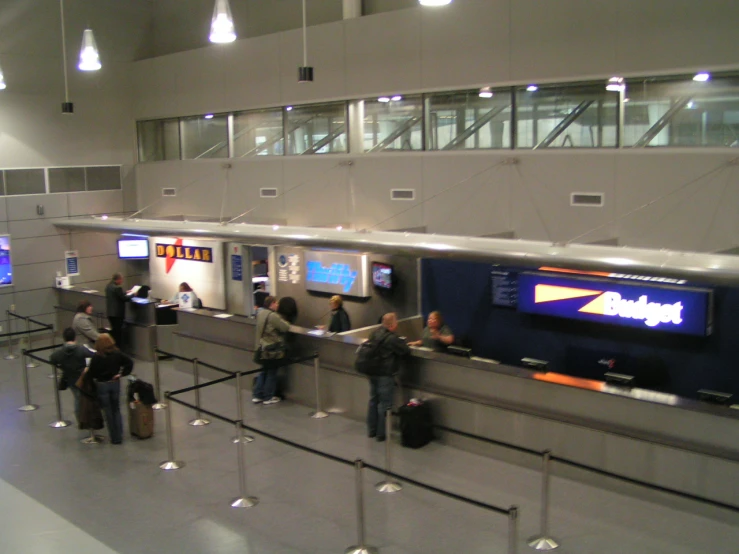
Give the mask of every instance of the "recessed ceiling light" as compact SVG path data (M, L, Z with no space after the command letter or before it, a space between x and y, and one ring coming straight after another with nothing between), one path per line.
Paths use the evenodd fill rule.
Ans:
M614 76L609 79L606 85L606 91L619 92L624 91L626 88L623 77Z
M702 73L697 73L693 78L694 81L703 82L708 81L710 78L710 74L705 72L700 72Z
M479 93L479 97L484 98L492 98L494 94L491 89L491 87L484 87L480 89Z
M433 7L446 5L450 4L453 0L419 0L419 4L423 6L428 6Z
M396 95L391 98L392 101L398 101L402 100L402 96L398 95Z
M538 90L538 86L533 84L529 85L528 85L526 89L529 92L534 92Z
M291 106L287 106L286 109L286 111L292 111L293 109L293 107Z
M390 102L390 98L385 96L377 98L379 102L381 102L385 103Z
M273 224L272 229L276 231L277 230L279 229L279 225L274 225Z
M213 119L214 115L212 114L208 114L203 117L206 119Z

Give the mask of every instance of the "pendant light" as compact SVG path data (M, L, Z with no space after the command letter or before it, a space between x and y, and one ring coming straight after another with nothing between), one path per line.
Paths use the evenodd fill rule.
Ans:
M91 29L84 29L82 43L80 52L78 68L83 71L96 71L101 68L101 64L99 54L93 32Z
M4 78L4 74L2 70L2 68L0 68L0 90L2 90L6 89L6 84Z
M446 5L450 4L452 0L419 0L419 4L423 6L431 6L433 7Z
M216 0L214 8L209 39L213 43L226 43L233 42L236 38L234 23L228 0Z
M303 23L302 27L303 35L303 66L299 67L298 76L298 83L312 82L314 77L314 67L308 66L307 57L307 28L306 5L306 0L302 0L302 9Z
M73 103L69 101L69 93L67 68L66 40L64 18L64 0L60 0L60 17L61 25L62 47L62 52L63 70L64 78L65 100L62 104L62 114L74 114L74 108Z

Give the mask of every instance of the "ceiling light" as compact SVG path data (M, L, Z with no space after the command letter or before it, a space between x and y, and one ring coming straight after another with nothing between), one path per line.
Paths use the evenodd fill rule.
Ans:
M686 106L687 109L694 109L695 107L695 105L693 101L692 100L688 102Z
M697 73L693 78L694 81L703 82L707 82L710 78L710 74L705 72L700 72L702 73Z
M287 106L286 109L286 111L292 111L293 109L293 107L291 106Z
M419 4L423 6L429 6L434 7L446 5L450 4L452 0L419 0Z
M484 87L480 89L479 93L479 97L484 98L492 98L494 94L491 89L491 87Z
M101 64L97 47L92 30L90 29L84 29L82 43L80 52L78 68L83 71L95 71L101 69Z
M388 97L384 96L378 98L378 102L382 102L385 103L390 102L390 98Z
M338 231L340 231L344 228L340 225L336 227L337 232Z
M2 90L6 89L6 84L4 79L4 75L1 68L0 69L0 90Z
M392 101L398 101L402 100L402 96L398 95L396 95L391 98Z
M529 92L534 92L538 90L538 86L533 84L529 85L528 85L526 89Z
M630 99L628 98L624 98L623 102L626 103L630 101Z
M213 119L214 115L212 114L208 114L203 117L206 119Z
M226 43L233 42L236 38L234 24L228 0L216 0L213 13L211 25L211 30L209 38L210 42L215 43Z
M606 86L606 91L619 92L625 91L626 87L623 77L614 76L609 79Z
M279 225L273 225L272 229L276 231L279 230Z

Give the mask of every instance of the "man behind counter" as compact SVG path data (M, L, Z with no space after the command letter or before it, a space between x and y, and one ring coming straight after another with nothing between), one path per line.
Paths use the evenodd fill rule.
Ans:
M423 330L421 339L407 344L410 346L421 346L432 349L435 351L443 351L454 342L454 336L451 329L443 323L443 318L440 312L434 311L429 314L427 321L427 325Z
M120 348L123 342L123 328L125 313L125 302L131 299L132 291L124 292L122 288L123 278L121 273L114 273L111 280L107 285L105 289L107 317L111 326L111 335Z

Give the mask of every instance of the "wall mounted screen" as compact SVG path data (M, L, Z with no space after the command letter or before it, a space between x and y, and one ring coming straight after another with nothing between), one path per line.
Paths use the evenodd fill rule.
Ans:
M12 275L11 250L10 241L10 235L0 235L0 286L8 286L13 284Z
M391 265L379 262L372 262L372 281L374 286L384 290L388 290L392 289L393 277L393 266Z
M140 238L138 239L122 239L118 240L118 257L122 259L149 259L149 250L148 239L144 238Z
M339 252L310 250L305 252L305 281L307 290L364 298L371 297L368 275L368 254L358 254Z
M682 334L704 336L711 333L712 295L711 290L682 287L661 287L625 284L608 281L553 276L531 273L521 273L518 278L518 309L522 312L624 326Z

